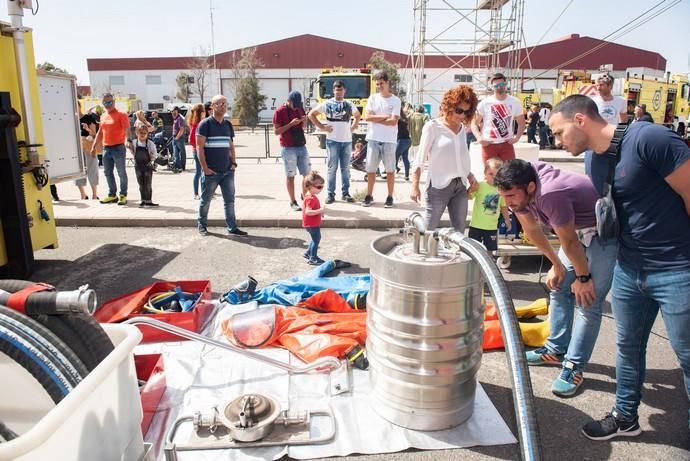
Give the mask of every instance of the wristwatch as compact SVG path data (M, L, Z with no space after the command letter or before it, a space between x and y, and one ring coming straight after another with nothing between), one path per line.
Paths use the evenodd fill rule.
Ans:
M581 283L585 283L591 280L591 272L590 274L584 275L576 275L576 277Z

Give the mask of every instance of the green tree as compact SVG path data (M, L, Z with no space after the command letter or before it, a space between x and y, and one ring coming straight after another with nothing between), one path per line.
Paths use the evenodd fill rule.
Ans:
M184 72L180 72L176 78L176 82L178 89L176 93L176 98L181 101L185 103L190 103L190 98L193 93L191 86L194 81L194 77L191 75Z
M405 92L401 84L401 79L398 70L400 66L399 64L395 64L385 59L385 53L382 51L375 51L370 57L369 62L374 72L379 71L384 71L388 74L391 90L391 92L398 95L403 99Z
M51 63L47 61L46 62L39 64L36 66L38 70L41 70L47 72L55 72L60 73L71 74L70 72L62 68L58 67Z
M235 54L233 58L234 94L233 115L240 120L240 124L247 126L254 127L259 123L259 112L264 108L267 97L261 93L260 85L257 73L257 68L264 66L256 54L256 48L246 48L241 51L239 55Z

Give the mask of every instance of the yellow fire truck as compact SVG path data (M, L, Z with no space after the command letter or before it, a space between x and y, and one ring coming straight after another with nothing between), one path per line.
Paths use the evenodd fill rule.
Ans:
M678 74L672 75L668 73L664 78L633 74L628 73L624 78L618 78L614 79L613 95L624 97L628 103L628 116L632 118L635 105L644 104L656 123L670 125L674 123L674 117L678 117L678 121L687 121L690 117L690 84L686 75ZM571 72L563 76L563 82L562 87L554 91L554 104L572 94L595 94L594 84L600 73L587 74Z
M341 68L334 68L330 69L322 69L318 76L310 85L310 93L309 104L311 108L333 97L333 81L340 80L344 82L346 90L345 99L353 103L360 113L364 114L369 97L375 92L375 87L370 68L365 68L350 70L345 70ZM353 141L357 138L364 138L366 131L366 122L360 122L359 129L353 135ZM325 149L325 134L316 132L316 136L318 136L321 147ZM322 113L319 117L323 117Z

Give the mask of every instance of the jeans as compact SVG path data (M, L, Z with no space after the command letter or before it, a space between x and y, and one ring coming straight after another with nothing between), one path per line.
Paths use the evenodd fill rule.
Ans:
M298 147L281 147L281 156L283 160L284 168L286 177L294 177L299 170L300 175L305 176L311 171L311 165L308 151L306 146L300 146Z
M142 202L150 202L152 197L152 182L153 170L149 163L137 162L135 165L135 172L137 181L139 186L140 196Z
M209 175L205 175L201 182L201 187L202 191L199 209L198 226L205 228L207 227L207 219L209 207L215 191L218 186L220 186L223 198L226 224L228 230L232 230L236 229L236 220L234 206L235 193L234 180L234 170L230 170L224 173Z
M349 163L351 155L351 142L342 142L326 140L327 156L327 166L328 170L327 179L328 196L335 196L336 178L336 174L339 166L341 173L341 190L343 196L349 195L350 179Z
M532 126L528 126L527 129L527 142L537 144L536 135L537 128Z
M321 231L320 227L307 227L305 228L311 237L306 254L313 260L317 259L317 254L318 248L321 238Z
M670 342L683 370L686 391L690 399L690 318L690 271L686 270L659 272L648 272L618 263L614 269L612 297L613 312L616 324L617 357L616 362L616 409L622 419L631 420L636 419L645 377L647 343L657 314L660 310Z
M178 139L173 139L173 155L175 168L184 170L186 167L186 150L184 138Z
M108 186L108 196L116 196L117 190L117 186L114 175L114 169L117 169L120 182L120 194L126 196L128 187L128 179L125 166L125 147L124 144L112 147L104 147L103 161L104 169L104 174L106 178Z
M411 138L405 139L398 139L396 149L396 168L399 161L402 157L405 173L405 177L408 178L410 169L409 155L409 151L411 144Z
M559 258L566 269L566 274L558 289L550 291L550 333L545 346L552 352L559 354L565 354L565 359L573 363L576 370L582 371L590 359L600 329L602 310L602 305L610 289L617 252L617 241L612 239L602 243L596 235L585 251L596 295L595 299L592 305L588 307L577 306L571 288L576 276L574 268L561 247L558 253Z
M193 192L195 196L199 196L199 184L203 174L200 163L198 159L198 155L196 150L193 150L193 157L195 164L195 172L193 178Z
M381 161L383 161L384 167L384 171L387 173L395 173L395 154L397 143L379 142L381 141L369 140L367 146L367 156L366 169L368 173L372 173L376 172Z
M444 189L437 189L432 186L430 178L428 182L426 197L426 219L427 229L431 231L437 228L444 212L447 206L452 227L457 231L464 232L467 218L468 204L467 190L460 177L453 179Z
M539 141L540 149L544 149L547 145L551 145L550 144L548 137L548 132L547 127L548 126L544 125L539 127Z

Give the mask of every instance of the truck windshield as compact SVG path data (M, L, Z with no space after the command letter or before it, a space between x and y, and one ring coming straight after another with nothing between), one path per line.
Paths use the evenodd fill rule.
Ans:
M371 90L370 83L370 75L362 75L360 76L322 76L319 80L319 94L322 99L327 99L333 97L333 82L337 80L343 81L345 85L346 91L345 97L349 99L359 99L368 98Z

